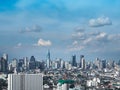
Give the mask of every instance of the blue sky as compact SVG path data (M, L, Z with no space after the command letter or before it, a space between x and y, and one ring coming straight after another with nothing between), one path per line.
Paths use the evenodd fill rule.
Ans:
M16 57L17 58L21 58L26 56L31 57L29 56L34 55L38 60L45 59L46 57L47 50L50 49L51 51L51 55L52 59L58 58L62 58L65 60L70 60L71 56L76 53L78 61L81 54L84 54L87 60L91 60L97 58L95 57L99 57L102 59L110 59L119 60L120 58L120 23L120 9L119 11L120 4L120 0L8 0L0 0L0 53L2 56L2 53L8 53L10 58L11 59Z

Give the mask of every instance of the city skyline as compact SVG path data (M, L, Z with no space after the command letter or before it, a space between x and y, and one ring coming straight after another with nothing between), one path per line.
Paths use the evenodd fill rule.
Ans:
M61 58L65 60L70 60L71 56L75 54L76 54L77 57L81 55L85 55L85 59L88 60L94 59L98 57L104 59L108 59L119 60L120 58L120 30L119 32L120 25L119 20L120 22L120 15L119 17L120 11L119 12L120 1L118 0L98 0L100 1L92 0L75 0L77 1L71 0L72 1L66 0L57 0L53 1L49 0L30 0L32 1L26 0L11 0L9 2L6 0L0 2L0 8L0 55L1 57L3 53L7 53L9 55L10 59L15 58L29 57L33 55L34 56L38 59L46 59L47 51L49 48L51 52L51 57L52 59L57 58Z

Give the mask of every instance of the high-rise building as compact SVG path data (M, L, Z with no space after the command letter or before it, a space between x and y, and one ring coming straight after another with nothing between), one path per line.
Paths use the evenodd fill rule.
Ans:
M9 69L10 71L17 72L18 70L18 60L17 59L13 59L11 63L11 65L9 64L10 65Z
M119 59L118 64L120 67L120 61Z
M50 54L50 50L48 50L47 59L47 68L50 68L51 66Z
M115 61L112 61L112 68L116 67L115 66Z
M61 60L63 59L59 58L56 58L57 64L57 68L60 68L61 66Z
M73 55L72 58L72 66L77 66L76 57L76 55Z
M4 58L7 62L8 60L8 54L3 53L5 54L3 54L3 60Z
M65 68L65 63L62 59L61 62L60 66L61 68Z
M66 61L65 64L65 69L70 70L72 69L72 67L70 63Z
M81 69L82 65L82 60L84 57L84 55L80 55L80 64L79 66Z
M98 58L97 57L94 63L95 64L95 68L100 69L100 59Z
M6 58L1 57L0 62L0 72L8 73L7 72L8 68L8 66Z
M19 59L18 66L18 71L22 72L23 70L24 63L24 59Z
M102 60L102 68L106 68L107 62L106 60Z
M3 54L3 55L0 59L0 71L6 73L7 73L8 69L8 55L7 54Z
M12 64L12 68L17 68L18 67L18 63L17 59L13 59L11 63Z
M44 70L45 69L45 65L46 65L44 61L43 60L40 64L40 68L39 66L40 70Z
M86 67L84 56L85 55L81 55L80 58L80 68L85 69Z
M29 62L27 57L25 57L24 60L24 69L27 70L29 69Z
M33 56L31 56L29 64L29 69L36 69L36 64L35 57Z
M8 90L43 90L43 76L40 74L8 74Z

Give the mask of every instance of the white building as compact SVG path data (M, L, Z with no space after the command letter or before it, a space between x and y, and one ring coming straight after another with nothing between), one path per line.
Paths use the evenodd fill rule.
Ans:
M62 59L61 62L60 67L63 68L64 68L64 63L65 63Z
M68 62L65 62L65 67L67 70L71 70L72 69L72 65Z
M83 57L81 60L81 68L83 69L87 68L86 67L85 59Z
M17 59L13 59L11 64L12 64L13 69L14 68L17 68L18 64L18 63Z
M87 80L87 84L85 84L89 87L96 86L94 87L98 86L98 83L100 83L100 79L98 78L94 78L91 80Z
M43 90L43 78L41 74L8 74L8 90Z
M5 54L4 52L3 57L4 59L8 61L8 54Z
M50 51L48 49L47 60L47 68L49 69L51 66L50 54Z
M25 70L29 69L29 61L27 57L25 57L24 60L24 68Z
M68 84L65 83L63 84L58 83L57 86L57 90L69 90Z

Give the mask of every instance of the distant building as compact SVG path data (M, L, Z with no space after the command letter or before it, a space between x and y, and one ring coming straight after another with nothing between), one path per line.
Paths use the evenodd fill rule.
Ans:
M76 55L73 55L72 58L72 64L71 62L72 66L75 66L76 68L77 64L76 59Z
M84 60L84 55L81 55L80 58L80 68L85 69L86 67L85 58Z
M82 65L82 60L84 57L84 55L80 55L80 64L79 66L81 69Z
M118 64L120 67L120 61L119 59Z
M8 61L8 54L5 54L4 52L3 57L6 61Z
M41 74L8 74L8 90L43 90L43 78Z
M11 63L12 64L12 68L17 68L18 67L18 63L17 59L13 59Z
M65 62L65 69L70 70L72 69L72 67L70 63L69 62Z
M28 70L29 68L29 62L27 57L25 57L24 60L24 70Z
M102 67L100 66L101 60L98 58L97 57L94 63L94 67L92 68L96 69L100 69Z
M0 72L2 72L6 73L7 71L8 63L7 65L7 60L6 60L2 57L1 56L0 63Z
M116 64L115 65L115 61L112 61L112 68L114 68Z
M107 64L107 61L106 60L102 60L102 67L103 69L106 68Z
M95 77L93 79L89 80L86 81L86 86L89 87L97 87L99 85L100 81L100 79Z
M35 57L33 56L31 56L29 64L29 69L34 70L32 69L36 69L36 64Z
M8 69L8 55L7 54L3 54L3 57L1 57L0 62L0 72L2 72L7 73Z
M74 81L72 80L59 80L57 86L57 90L69 90L70 87L68 87L72 84L74 84Z
M52 66L53 69L57 69L59 65L58 62L59 61L53 61L51 66Z
M65 68L65 63L62 59L61 62L60 66L61 68Z
M18 65L18 69L20 73L21 72L23 71L24 59L19 59Z
M43 60L40 64L40 70L44 70L45 68L45 62Z
M48 49L47 60L47 68L50 68L51 66L50 54L50 51Z

